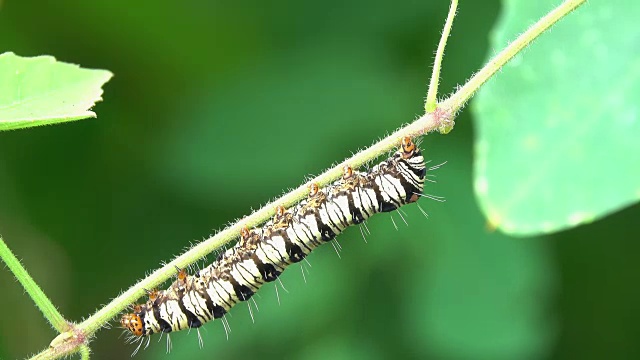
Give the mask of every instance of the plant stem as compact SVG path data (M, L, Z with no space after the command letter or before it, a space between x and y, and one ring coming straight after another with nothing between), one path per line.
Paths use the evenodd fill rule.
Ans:
M81 356L81 360L89 360L90 358L90 350L88 346L84 345L80 347L80 351L79 352Z
M440 104L440 106L445 108L460 109L486 81L490 78L502 67L525 47L528 45L550 27L586 1L587 0L567 0L539 20L492 59L462 87L455 93Z
M427 113L432 112L436 109L437 105L437 99L436 99L438 91L440 77L441 65L447 41L449 37L453 21L456 14L458 2L457 0L452 0L449 11L436 53L434 61L433 68L425 104L425 110Z
M80 345L78 349L66 348L64 352L57 351L56 349L50 347L30 358L30 360L50 360L57 359L64 356L69 356L77 353L80 354L80 360L89 360L91 351L87 345Z
M51 302L11 251L0 236L0 257L6 264L10 271L11 271L44 316L50 323L54 329L61 333L69 329L68 323Z
M37 354L30 358L30 360L50 360L60 358L60 357L69 355L70 354L58 352L57 350L50 347L49 347Z

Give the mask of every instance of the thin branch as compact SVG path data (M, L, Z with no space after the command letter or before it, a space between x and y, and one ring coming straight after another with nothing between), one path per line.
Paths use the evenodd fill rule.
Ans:
M80 360L89 360L91 351L87 345L77 345L77 347L69 346L65 346L62 350L59 348L51 346L48 348L30 358L30 360L49 360L58 359L64 356L70 356L74 354L80 354Z
M451 96L439 105L445 108L460 109L484 83L517 54L545 31L586 1L587 0L567 0L539 20L510 44L491 60L463 86Z
M447 41L449 37L453 21L456 14L458 2L457 0L452 0L449 11L436 53L434 61L433 69L428 90L428 92L425 104L425 110L427 113L432 112L437 108L437 99L436 99L438 91L440 77L441 65Z
M80 347L80 351L79 351L81 358L81 360L89 360L90 358L90 352L91 352L89 347L85 345L84 345Z
M37 354L30 358L30 360L48 360L57 359L63 356L69 355L70 354L60 352L56 349L49 347Z
M6 264L9 269L18 281L23 287L29 296L34 302L38 308L54 329L61 333L70 329L68 323L48 298L11 251L0 236L0 257Z

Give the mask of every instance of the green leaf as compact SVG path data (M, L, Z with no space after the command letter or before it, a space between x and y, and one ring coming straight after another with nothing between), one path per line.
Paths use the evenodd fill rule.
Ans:
M563 20L507 65L498 77L483 87L474 103L475 120L477 128L475 174L475 190L482 208L490 223L508 233L516 235L531 235L556 231L592 221L637 202L640 197L640 128L638 100L640 96L640 54L637 50L640 28L636 23L640 10L633 0L625 0L614 5L607 2L591 2ZM501 48L523 30L522 24L529 24L554 6L558 1L527 2L510 0L505 2L502 15L491 37L492 49Z
M97 116L94 112L89 110L97 101L101 100L102 91L101 86L112 77L112 73L105 70L84 69L76 65L57 61L52 56L21 57L10 52L0 54L0 114L0 130L11 130L77 120Z

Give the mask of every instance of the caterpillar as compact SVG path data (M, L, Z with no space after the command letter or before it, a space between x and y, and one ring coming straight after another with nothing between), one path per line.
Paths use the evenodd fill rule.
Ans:
M289 265L303 260L314 248L333 239L351 225L361 223L376 213L392 211L406 204L416 202L422 194L427 169L421 151L411 138L404 137L397 151L390 157L374 166L367 172L359 172L346 165L342 178L322 189L316 184L310 184L308 198L289 210L278 206L274 217L260 228L242 229L238 242L232 247L220 254L213 263L190 276L184 269L180 270L176 280L165 290L151 290L147 303L133 306L133 312L123 315L120 320L121 326L133 335L135 339L149 336L155 333L168 333L190 328L198 328L208 321L221 318L238 302L246 301L266 283L274 281Z

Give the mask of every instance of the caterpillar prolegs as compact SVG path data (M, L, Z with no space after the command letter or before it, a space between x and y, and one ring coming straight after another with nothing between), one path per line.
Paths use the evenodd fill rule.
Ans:
M242 230L238 242L219 256L213 263L190 276L184 270L180 271L177 280L166 290L151 292L145 304L135 305L133 313L122 315L120 324L135 336L140 337L198 327L211 320L223 317L237 302L248 300L264 283L274 281L290 264L300 262L316 247L333 239L350 225L361 223L375 213L392 211L403 205L417 201L422 193L426 172L425 162L420 150L410 137L405 137L399 148L392 156L376 165L367 172L358 172L346 166L342 178L323 188L313 183L309 188L309 197L288 211L279 205L274 218L259 228Z

